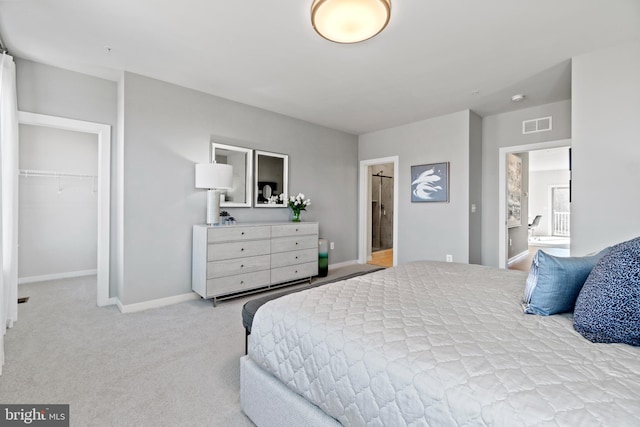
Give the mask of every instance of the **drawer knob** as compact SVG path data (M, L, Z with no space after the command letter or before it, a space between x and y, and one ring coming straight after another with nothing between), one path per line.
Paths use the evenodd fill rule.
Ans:
M244 282L245 281L241 280L240 284L244 284Z
M295 231L298 232L299 230L297 227Z
M296 270L295 272L297 275L298 271L298 270Z
M243 252L244 251L244 247L243 249L242 247L240 251Z
M298 245L298 242L294 243L297 245Z
M298 256L295 256L295 259L298 259Z
M245 235L245 234L244 230L242 233L241 231L241 235Z
M241 268L244 268L244 265L241 265Z

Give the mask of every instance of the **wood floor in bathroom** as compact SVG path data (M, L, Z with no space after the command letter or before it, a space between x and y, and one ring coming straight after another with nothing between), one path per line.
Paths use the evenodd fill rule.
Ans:
M372 259L367 263L369 264L376 265L389 268L393 266L393 249L387 249L379 251L372 252Z

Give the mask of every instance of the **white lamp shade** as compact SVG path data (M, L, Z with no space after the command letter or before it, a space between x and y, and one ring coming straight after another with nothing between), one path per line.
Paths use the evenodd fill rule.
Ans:
M231 165L216 163L208 163L206 164L196 164L195 173L195 188L216 189L233 188L233 169Z
M354 43L366 40L376 35L384 29L389 22L391 6L390 0L315 0L312 5L311 16L313 27L321 36L329 40L340 43Z

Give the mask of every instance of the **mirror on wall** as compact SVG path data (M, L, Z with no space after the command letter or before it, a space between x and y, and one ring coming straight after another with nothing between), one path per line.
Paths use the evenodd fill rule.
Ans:
M253 175L253 158L251 149L211 142L211 160L219 163L231 165L233 168L233 188L225 190L220 190L221 194L220 207L251 207L253 185L252 173Z
M254 207L286 207L288 194L288 155L255 150L256 163L255 170L255 200ZM281 201L279 197L283 193L283 200Z

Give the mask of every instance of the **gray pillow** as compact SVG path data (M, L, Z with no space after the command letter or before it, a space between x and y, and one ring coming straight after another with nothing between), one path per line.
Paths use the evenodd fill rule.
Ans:
M640 237L629 241L613 246L608 254L601 259L591 272L577 299L574 314L574 329L592 342L605 343L623 343L635 346L640 346Z

